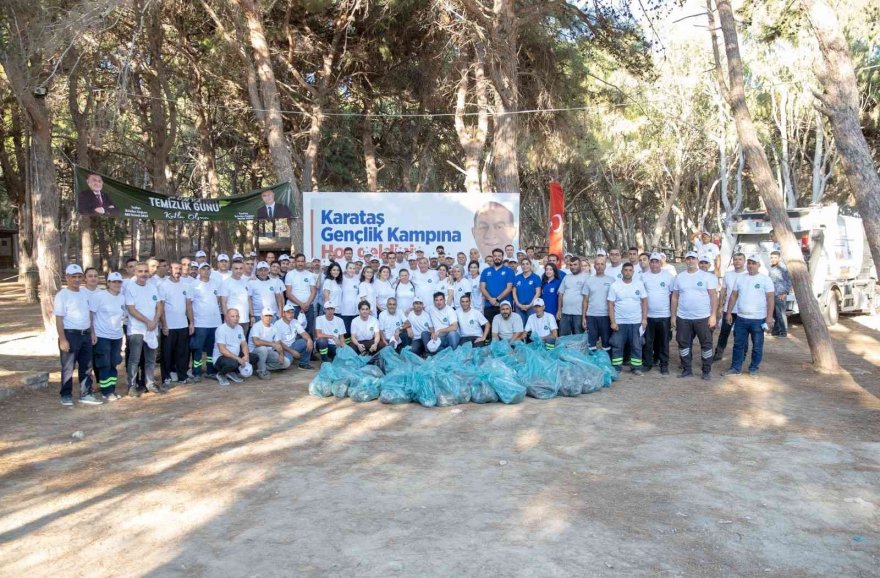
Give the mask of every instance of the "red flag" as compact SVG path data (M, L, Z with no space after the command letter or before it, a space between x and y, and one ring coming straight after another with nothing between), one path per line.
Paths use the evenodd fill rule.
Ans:
M549 225L548 240L549 252L557 255L561 261L563 250L563 242L564 236L563 232L564 218L564 193L560 183L554 180L550 184L549 207Z

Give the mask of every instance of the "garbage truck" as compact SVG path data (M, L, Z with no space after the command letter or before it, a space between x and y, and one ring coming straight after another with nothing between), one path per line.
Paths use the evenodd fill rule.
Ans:
M812 279L813 292L819 302L826 320L830 325L837 324L840 313L873 313L877 308L876 293L877 272L872 260L862 222L854 209L832 203L787 210L792 229L798 241ZM762 270L769 270L771 252L780 248L773 235L773 227L765 211L744 211L734 216L723 236L721 250L722 269L729 268L733 253L756 254L762 259ZM790 292L787 301L787 314L794 315L799 312L794 293Z

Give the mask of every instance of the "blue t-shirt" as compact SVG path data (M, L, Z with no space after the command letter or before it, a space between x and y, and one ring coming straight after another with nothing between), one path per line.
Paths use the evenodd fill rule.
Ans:
M515 276L514 271L506 266L501 266L498 270L493 267L488 267L480 274L480 282L486 284L486 289L490 296L497 298L506 288L508 284L513 284ZM512 304L512 291L503 300ZM484 307L492 306L487 299Z
M541 278L533 272L527 277L522 274L518 275L517 274L514 280L514 287L516 291L519 302L524 305L531 303L535 297L536 291L541 285Z
M562 282L561 278L555 278L551 281L545 282L542 287L542 294L541 296L545 304L545 312L555 316L558 310L558 304L559 288Z

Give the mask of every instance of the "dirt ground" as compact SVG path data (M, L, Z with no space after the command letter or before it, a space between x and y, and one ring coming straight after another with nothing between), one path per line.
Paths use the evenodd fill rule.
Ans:
M58 402L56 372L49 390L16 392L0 402L0 576L645 576L878 576L880 570L880 339L876 318L848 318L833 330L844 372L829 377L810 372L803 332L796 327L788 340L768 339L761 377L717 378L707 383L693 379L625 376L610 389L577 398L431 409L309 397L306 388L313 372L296 371L222 390L214 381L177 388L165 396L148 395L98 407L63 408ZM17 304L15 286L0 286L0 384L16 382L24 371L58 366L52 345L32 336L38 324L37 310ZM77 430L86 434L82 442L70 437Z

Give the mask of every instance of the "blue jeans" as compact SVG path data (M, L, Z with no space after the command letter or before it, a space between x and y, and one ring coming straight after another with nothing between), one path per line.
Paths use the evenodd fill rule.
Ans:
M103 338L99 337L94 347L95 372L101 392L104 394L115 392L117 383L118 375L117 367L122 361L121 349L122 345L122 338L116 339Z
M212 359L215 337L216 328L204 327L196 327L193 334L190 339L190 347L192 355L192 372L193 376L201 376L203 364L206 364L206 371L207 375L214 375L215 371L213 366ZM203 361L203 353L205 356L205 361Z
M459 346L460 340L460 334L456 331L446 333L439 336L440 342L441 342L437 352L448 347L455 349ZM422 333L422 341L425 347L425 351L427 351L427 345L430 340L431 342L431 333L427 331Z
M308 367L311 355L307 351L307 341L300 337L295 339L290 348L297 352L300 356L298 360L298 365L301 367ZM292 365L294 359L293 355L285 351L285 355ZM319 353L322 347L318 346ZM327 340L318 340L322 342Z
M78 378L81 396L91 393L92 386L91 369L92 371L93 352L90 330L65 330L64 335L69 345L69 352L60 352L61 372L61 382L60 395L63 397L72 395L73 377L74 367L78 367Z
M782 336L786 336L787 334L786 300L782 299L778 296L775 297L774 318L774 324L772 330L772 335Z
M308 308L304 309L297 305L294 305L294 317L297 318L302 311L305 315L307 324L306 330L311 336L315 336L315 308L313 303Z
M734 326L734 342L733 355L731 365L731 369L737 371L741 371L743 363L745 359L747 344L750 336L752 343L751 362L749 366L749 371L757 371L762 360L763 355L764 333L762 326L764 319L747 319L739 315Z

